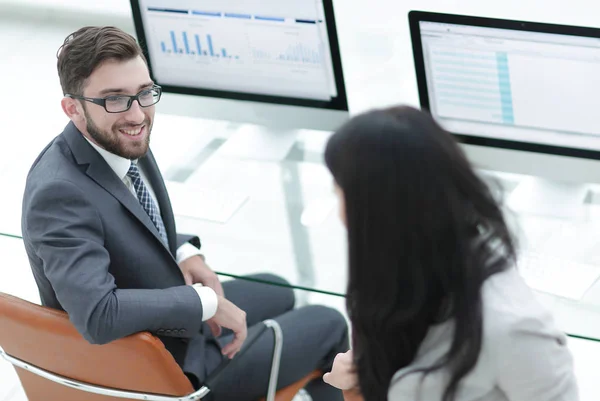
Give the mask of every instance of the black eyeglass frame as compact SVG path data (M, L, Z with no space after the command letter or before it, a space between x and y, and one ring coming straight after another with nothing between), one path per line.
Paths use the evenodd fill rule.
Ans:
M162 94L162 87L158 85L154 84L151 88L142 90L137 94L132 96L128 95L110 95L103 98L94 98L88 97L69 94L65 94L64 96L74 99L83 100L99 105L103 107L107 113L122 113L128 111L133 103L134 99L143 108L153 106L159 102ZM124 110L116 111L109 111L106 106L106 101L112 98L128 98L127 106ZM149 91L158 91L157 101L153 103L145 106L139 101L139 97Z

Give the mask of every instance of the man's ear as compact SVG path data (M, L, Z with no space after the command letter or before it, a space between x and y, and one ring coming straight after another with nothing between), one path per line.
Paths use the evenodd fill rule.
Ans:
M64 97L61 101L61 106L64 112L67 116L70 119L74 122L77 123L83 122L85 119L82 106L80 102L75 99L67 97Z

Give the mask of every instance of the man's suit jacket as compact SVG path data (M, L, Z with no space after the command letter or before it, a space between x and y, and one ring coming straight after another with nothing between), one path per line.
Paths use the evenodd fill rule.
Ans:
M185 285L183 276L174 257L177 247L187 241L199 247L200 243L197 237L177 235L172 209L162 177L151 152L138 161L155 192L169 240L168 249L161 241L157 230L137 199L73 124L69 123L63 132L44 149L35 161L29 173L23 201L22 228L24 242L43 305L66 311L78 331L91 343L101 344L141 331L150 331L160 338L182 368L202 381L206 374L204 360L207 340L213 339L208 326L202 323L202 306L199 296L193 288Z

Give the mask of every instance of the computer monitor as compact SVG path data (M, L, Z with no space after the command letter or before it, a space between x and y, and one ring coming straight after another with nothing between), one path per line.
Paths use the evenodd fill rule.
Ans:
M268 133L262 140L276 140L292 129L334 130L348 119L348 108L335 22L332 0L131 0L135 27L139 42L148 60L151 77L163 88L164 96L158 109L162 112L218 120L256 124L265 128ZM266 142L254 145L266 147Z
M421 108L429 111L442 126L455 135L474 164L483 169L526 174L546 179L530 180L535 189L515 191L515 195L527 193L536 209L541 210L540 200L554 199L554 203L580 202L586 191L581 183L600 183L600 95L600 29L416 11L410 11L409 20ZM551 187L553 193L542 191Z

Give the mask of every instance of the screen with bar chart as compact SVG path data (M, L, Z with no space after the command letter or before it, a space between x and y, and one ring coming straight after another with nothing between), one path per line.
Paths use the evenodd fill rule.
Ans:
M597 119L600 105L600 37L596 37L600 31L588 31L583 35L551 32L549 27L514 23L505 30L482 18L477 24L425 21L414 22L414 27L420 47L415 55L422 102L440 123L451 132L475 137L583 150L600 151L600 124ZM457 22L465 21L466 17L456 17Z
M326 18L322 0L251 0L245 1L223 0L189 1L174 0L138 0L139 10L143 24L144 37L142 41L147 51L153 76L161 85L302 99L327 102L337 97L339 87L336 81Z

